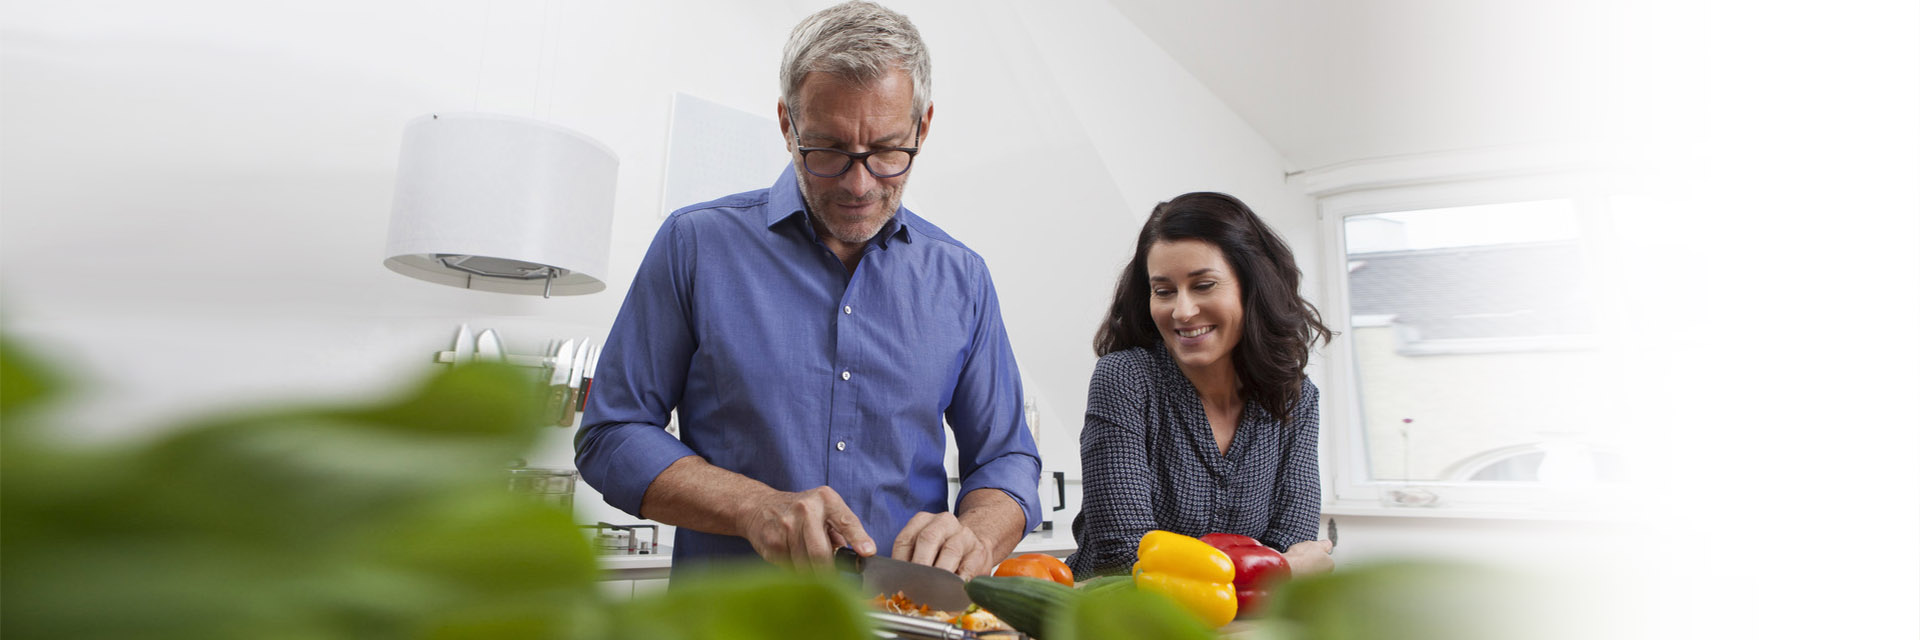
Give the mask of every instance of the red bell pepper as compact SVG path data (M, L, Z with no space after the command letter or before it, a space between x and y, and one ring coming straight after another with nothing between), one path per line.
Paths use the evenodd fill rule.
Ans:
M1241 535L1224 533L1213 533L1202 536L1200 540L1226 553L1232 561L1235 571L1234 581L1239 610L1244 615L1252 615L1258 611L1258 606L1268 594L1267 583L1288 580L1291 575L1290 564L1280 552L1264 545L1255 538Z

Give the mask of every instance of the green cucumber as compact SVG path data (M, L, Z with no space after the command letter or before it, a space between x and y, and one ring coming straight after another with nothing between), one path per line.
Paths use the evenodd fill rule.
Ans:
M965 590L973 601L1015 629L1035 638L1040 638L1046 620L1056 615L1069 603L1079 596L1080 592L1070 587L1048 580L1026 577L1004 577L985 576L974 578L966 583Z

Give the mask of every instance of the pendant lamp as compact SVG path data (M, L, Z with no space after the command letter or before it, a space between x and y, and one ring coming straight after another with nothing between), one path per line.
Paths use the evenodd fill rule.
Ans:
M384 265L393 271L422 280L476 290L543 296L589 294L605 289L618 159L608 147L578 132L535 119L486 113L444 113L419 116L404 128Z

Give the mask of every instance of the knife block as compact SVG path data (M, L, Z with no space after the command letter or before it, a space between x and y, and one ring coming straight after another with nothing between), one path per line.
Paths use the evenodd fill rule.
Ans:
M589 338L549 341L546 356L531 356L506 353L497 333L489 329L480 333L478 346L468 326L462 323L457 331L453 350L434 352L434 363L458 365L473 362L486 361L545 370L547 374L542 378L548 381L540 391L546 399L543 423L559 427L572 427L585 406L585 401L591 389L593 369L597 366L600 350ZM575 343L580 344L577 352L572 348Z

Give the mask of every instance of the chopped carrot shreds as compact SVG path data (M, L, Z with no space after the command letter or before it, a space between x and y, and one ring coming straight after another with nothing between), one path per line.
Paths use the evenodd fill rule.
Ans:
M871 602L873 606L890 613L937 619L943 619L939 616L936 616L927 605L916 605L904 596L904 592L897 592L891 595L876 595Z
M890 613L936 620L968 630L1000 630L1011 628L992 614L974 605L962 612L933 611L928 605L917 605L904 596L904 592L897 592L891 595L876 595L869 602L874 608Z

